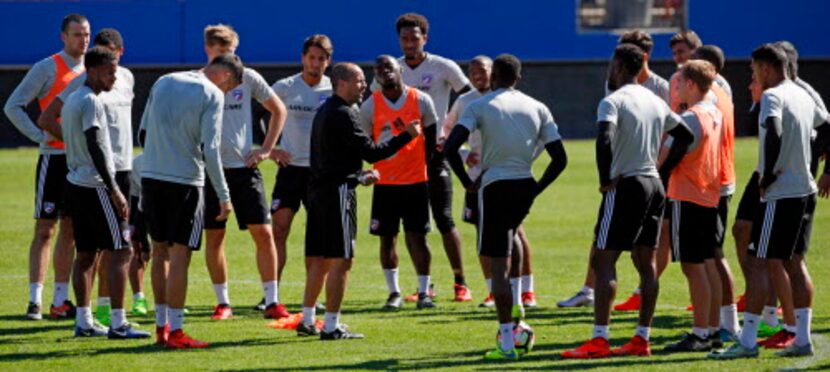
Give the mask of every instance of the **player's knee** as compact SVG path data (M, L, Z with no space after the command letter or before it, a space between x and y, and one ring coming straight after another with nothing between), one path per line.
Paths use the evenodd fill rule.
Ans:
M750 233L751 229L751 223L745 221L739 220L734 223L732 228L732 232L733 236L737 239L747 239Z

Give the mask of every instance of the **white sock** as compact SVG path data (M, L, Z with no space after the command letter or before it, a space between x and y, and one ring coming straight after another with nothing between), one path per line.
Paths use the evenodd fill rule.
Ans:
M593 336L592 338L602 337L606 340L610 339L609 338L609 326L607 325L594 325Z
M97 306L97 307L101 307L105 306L107 307L111 306L111 301L110 297L98 297L96 302Z
M740 337L740 342L744 347L751 348L755 348L757 345L757 333L760 321L761 321L761 316L757 314L753 314L746 312L744 314L744 322L742 331Z
M796 323L797 330L796 331L796 337L795 344L798 346L804 346L810 344L811 340L810 336L811 330L812 312L811 308L801 308L795 309Z
M418 275L418 293L427 293L429 289L430 281L430 276L428 275Z
M708 327L704 328L697 327L693 327L692 332L693 334L702 339L704 339L708 338L709 334L709 332Z
M174 332L174 331L182 329L184 321L184 309L179 309L169 308L168 311L169 316L170 332Z
M163 327L168 324L168 306L165 304L157 304L155 305L156 327Z
M111 318L111 322L110 327L116 329L121 327L126 321L126 317L124 309L111 309L110 314Z
M650 338L650 327L641 326L638 325L635 331L635 335L639 336L646 340L647 342ZM606 331L607 333L607 328Z
M594 291L594 289L590 287L586 286L582 286L584 287L580 290L581 293L589 295L593 295Z
M510 278L510 282L512 295L513 299L513 305L521 305L521 299L522 287L520 278Z
M52 305L56 307L63 305L68 298L69 284L68 282L55 282L53 301Z
M263 286L265 302L266 306L276 303L279 303L279 298L278 281L269 281L267 282L262 282Z
M92 312L90 307L76 307L76 326L84 329L88 329L93 327L93 321Z
M384 274L389 292L390 294L395 293L402 293L399 284L399 268L394 268L392 269L383 269Z
M641 290L642 289L638 288L631 294L634 295L639 295L641 294Z
M736 304L730 304L732 305L721 306L720 311L720 328L721 328L729 332L733 335L737 335L739 332L738 320L737 315L737 308Z
M502 351L507 351L511 350L515 348L515 344L513 336L513 323L499 324L499 331L501 338L501 343L500 347Z
M521 277L521 281L522 291L525 292L532 292L534 291L534 287L533 276L531 273L530 275L526 275Z
M230 305L228 290L228 286L227 283L222 283L218 284L213 285L216 298L218 304L225 304Z
M488 290L488 294L491 294L492 292L492 279L485 279L486 285Z
M777 307L773 306L764 306L763 313L763 321L771 327L777 327L779 324L779 320L777 316Z
M43 284L39 283L29 283L29 302L37 304L41 304L42 300Z
M339 321L340 313L338 312L326 312L325 315L324 327L324 331L328 333L335 331L339 325Z
M786 324L783 326L784 330L785 330L790 333L795 334L797 333L797 325L789 325Z
M133 294L133 300L135 301L146 298L143 292L138 292Z
M308 325L306 326L311 326L315 325L316 309L315 305L311 307L303 307L302 313L303 315L303 319L302 317L303 324Z

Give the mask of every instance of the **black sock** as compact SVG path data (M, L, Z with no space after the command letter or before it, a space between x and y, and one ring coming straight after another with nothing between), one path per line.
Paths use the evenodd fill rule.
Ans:
M455 284L459 285L466 286L466 282L464 276L462 275L456 275L454 276Z

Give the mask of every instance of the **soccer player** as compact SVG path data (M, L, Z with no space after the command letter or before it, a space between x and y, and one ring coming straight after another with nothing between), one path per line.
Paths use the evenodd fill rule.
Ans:
M673 35L669 41L669 45L672 55L673 60L678 67L678 68L689 60L693 51L702 45L701 39L699 37L693 30L686 30Z
M4 112L12 124L30 140L39 144L39 156L36 173L34 218L36 219L34 236L29 250L29 302L26 313L27 319L42 320L41 308L43 285L50 258L50 245L57 232L54 257L55 285L53 299L50 309L50 319L75 317L75 307L69 300L69 281L73 264L74 250L71 221L67 215L64 206L67 170L64 144L35 124L25 112L25 107L36 98L41 111L76 77L84 71L83 58L90 42L90 24L84 16L77 14L70 14L63 18L61 26L61 39L64 45L63 50L36 63L9 97L4 106Z
M249 231L256 247L256 261L262 284L266 306L264 315L265 319L277 319L289 316L285 306L279 303L277 271L277 253L272 231L270 215L261 174L257 167L259 163L267 159L277 140L284 124L286 109L282 102L258 72L246 67L240 85L225 93L220 151L224 175L228 185L239 229ZM214 218L223 212L216 208L220 205L217 194L210 181L213 176L209 175L205 188L205 229L206 261L217 301L212 320L222 320L232 318L232 312L228 292L227 263L224 246L227 220ZM209 61L223 54L234 53L239 44L238 35L230 26L220 24L207 26L204 31L205 52ZM252 148L252 128L251 99L256 99L271 114L265 138L260 148Z
M454 61L424 51L429 38L429 22L424 16L416 13L406 13L397 18L396 25L398 39L403 55L397 60L403 68L403 81L407 86L414 87L426 93L432 98L438 117L438 124L443 123L448 110L451 91L462 94L469 90L469 82L460 68ZM436 226L442 236L443 245L454 274L454 301L470 301L472 298L466 283L462 264L461 239L452 216L452 185L449 166L441 156L434 156L428 167L430 202L432 214ZM418 296L417 293L405 297L406 301L417 302ZM437 129L437 143L441 143L446 135ZM380 88L377 82L373 82L373 90ZM430 296L434 296L434 292L430 289Z
M685 334L679 342L666 346L665 350L671 352L709 351L712 347L710 329L711 322L715 321L714 331L718 330L718 321L710 318L713 313L718 318L720 307L720 278L716 270L713 277L704 262L713 264L719 233L719 209L721 186L721 156L724 131L724 116L713 103L705 98L710 91L717 73L714 66L707 61L695 60L684 63L679 70L676 88L678 97L688 108L681 116L694 134L694 140L672 172L668 184L667 195L671 204L670 229L671 244L673 260L681 263L682 270L687 279L694 310L693 331Z
M152 283L155 303L157 343L173 349L206 347L208 343L192 339L182 331L188 276L188 269L192 252L199 249L204 219L204 203L202 191L206 171L219 200L219 213L212 218L225 221L232 209L231 199L222 168L220 151L225 95L243 82L244 68L236 55L225 54L215 57L203 70L172 73L162 77L153 85L141 122L140 137L144 137L144 162L142 172L142 204L152 242Z
M693 137L690 131L664 101L636 82L637 76L641 73L645 59L643 50L631 44L620 44L615 50L608 79L615 91L600 102L598 109L597 165L600 177L600 191L603 197L595 230L595 252L592 263L596 277L595 323L592 339L577 348L563 352L563 358L599 358L614 355L650 355L649 337L654 308L658 292L655 263L655 251L660 233L660 222L663 212L665 194L661 178L666 176L677 159L682 156ZM609 318L616 285L615 263L623 251L630 251L639 275L642 300L636 333L629 343L611 351L609 343ZM671 150L659 173L655 162L662 137L667 131L674 138Z
M131 242L134 252L133 259L130 263L129 274L130 285L133 293L133 301L131 312L134 315L146 315L148 312L148 307L147 300L143 291L143 282L145 270L150 259L151 251L151 245L148 238L146 219L140 202L141 194L141 179L140 174L143 167L143 154L135 157L132 162L132 170L129 177L130 185L130 232Z
M430 231L429 210L429 191L427 183L427 166L435 152L435 135L437 119L432 100L426 93L405 85L401 76L402 67L394 57L383 55L376 57L374 69L375 79L382 88L376 91L360 107L360 123L376 144L383 142L405 130L404 123L419 121L424 125L424 136L414 139L390 158L376 162L373 167L378 172L379 180L374 184L370 229L370 233L380 238L380 260L390 294L383 308L395 310L401 307L402 298L398 278L398 257L396 249L397 238L401 222L404 227L405 242L418 277L418 292L417 309L435 308L432 298L428 296L431 256L425 235Z
M308 194L308 221L306 227L306 252L307 274L303 305L303 319L297 328L298 336L319 335L321 340L333 340L363 338L362 334L354 333L339 323L341 302L344 298L349 271L355 254L356 221L357 205L355 188L358 183L368 185L378 180L373 171L361 171L362 161L377 162L393 155L421 133L422 125L420 121L408 123L405 131L380 144L376 144L361 128L356 104L360 102L367 85L362 71L357 65L350 63L339 63L332 66L331 81L334 94L318 110L313 120L310 149L310 172ZM315 302L325 282L326 286L326 310L324 328L321 333L315 326Z
M764 44L753 51L751 65L754 77L764 90L761 100L759 139L759 185L761 202L752 225L752 241L749 247L747 262L748 273L744 326L739 340L728 349L713 352L708 356L714 359L729 359L758 356L757 333L762 310L768 291L768 282L774 287L784 309L795 308L796 324L795 343L775 355L790 357L813 355L813 346L810 338L813 286L804 259L807 250L817 189L811 170L811 139L814 128L818 130L817 143L824 143L830 131L827 112L819 107L806 91L788 78L786 52L773 44ZM755 273L764 270L768 272L770 281L760 280Z
M303 67L302 72L277 81L271 87L286 105L287 115L278 150L272 151L271 157L280 166L273 191L271 207L272 224L278 259L278 280L282 280L282 273L287 260L287 240L294 217L299 210L301 204L308 206L307 189L309 173L309 151L312 121L317 110L332 94L331 82L325 71L331 62L333 47L331 40L326 35L314 34L304 40L301 57Z
M90 304L90 295L95 265L99 250L111 250L109 276L100 280L106 280L113 295L110 327L106 335L111 339L144 338L151 337L148 332L137 330L127 321L123 305L123 294L126 283L127 266L132 257L132 252L128 237L129 203L115 181L115 167L108 120L105 106L113 104L101 99L98 95L103 91L111 91L115 83L118 58L117 54L103 47L94 47L87 52L84 60L86 76L84 85L71 95L62 109L62 130L66 148L69 188L67 192L73 196L67 199L69 212L72 218L77 251L74 267L73 285L78 304L75 331L75 337L104 336L103 329L94 324Z
M521 77L521 63L515 56L504 54L496 58L492 67L492 85L495 90L472 102L464 112L446 142L445 151L454 171L466 189L472 191L477 186L467 174L458 150L473 131L479 131L482 139L482 167L487 170L481 177L481 184L479 192L479 254L488 256L498 317L501 341L497 348L485 354L485 359L518 359L519 355L515 347L513 336L514 321L518 322L522 316L521 312L511 311L511 299L509 275L512 266L521 264L521 249L514 249L516 231L529 211L535 197L556 179L566 167L567 158L557 127L549 110L545 105L515 89ZM543 143L552 160L538 182L533 178L531 167L537 148L537 143Z

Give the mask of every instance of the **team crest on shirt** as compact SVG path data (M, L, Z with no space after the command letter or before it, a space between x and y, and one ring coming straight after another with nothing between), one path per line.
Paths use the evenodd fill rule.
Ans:
M243 90L241 88L237 88L232 91L232 97L237 101L242 101L244 94Z
M434 77L432 74L423 74L421 77L421 85L428 86L430 86L433 81Z
M44 211L47 213L52 213L55 211L56 207L54 203L50 202L45 202L43 206Z
M324 94L320 94L322 95L319 95L319 104L321 105L327 100L329 96Z

